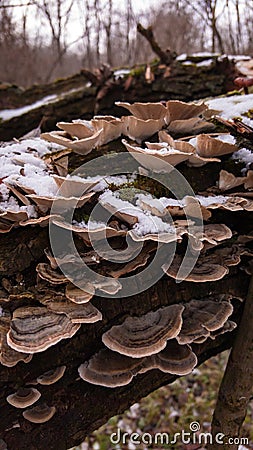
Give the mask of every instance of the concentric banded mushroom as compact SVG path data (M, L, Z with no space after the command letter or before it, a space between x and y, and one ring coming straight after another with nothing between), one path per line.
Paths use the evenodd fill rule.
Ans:
M222 298L212 299L211 297L204 300L192 300L186 304L183 314L183 324L180 333L176 338L179 344L188 344L194 342L202 342L209 337L211 333L223 327L233 312L233 307L229 301Z
M13 394L8 395L6 399L8 403L17 408L26 408L29 406L33 405L41 396L40 392L37 389L33 388L19 388L18 391Z
M184 280L188 282L206 282L217 281L221 279L226 275L227 275L229 271L227 267L216 263L216 259L213 264L209 262L207 264L205 261L205 257L200 257L190 273ZM162 267L165 273L174 279L178 279L179 275L178 274L181 263L183 258L176 254L172 262L168 268L165 263ZM191 264L191 261L188 262Z
M78 371L80 376L83 380L93 384L100 385L113 388L129 384L138 373L143 373L153 369L158 369L164 372L180 375L184 375L191 372L197 363L197 358L188 345L179 345L175 339L168 341L165 349L155 355L138 358L134 358L106 349L102 349L79 367Z
M48 421L53 417L56 412L56 408L54 406L50 407L45 404L41 404L41 405L31 408L23 412L23 417L27 420L33 423L38 423L36 424L44 423Z
M102 336L102 340L105 345L112 350L134 358L139 358L157 353L165 348L168 339L171 339L175 337L179 334L182 324L182 314L184 307L181 305L172 305L155 311L152 311L140 317L129 317L124 321L122 325L114 326Z
M71 320L64 314L56 314L50 311L45 307L21 307L14 311L10 326L10 330L7 334L7 342L10 347L17 351L29 353L34 353L43 351L62 340L63 339L70 338L77 332L80 327L80 324L73 324Z
M50 385L55 383L61 379L65 373L66 367L65 365L58 367L47 372L46 372L38 377L37 378L37 382L42 385Z

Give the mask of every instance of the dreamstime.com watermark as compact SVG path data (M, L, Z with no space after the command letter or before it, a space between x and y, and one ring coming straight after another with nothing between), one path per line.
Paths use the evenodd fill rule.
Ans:
M222 433L218 433L214 435L208 432L200 432L201 427L199 422L195 421L190 423L188 431L182 429L181 431L174 434L170 434L165 432L158 432L153 434L146 432L141 434L136 432L131 433L125 432L118 428L116 432L113 432L110 436L110 440L113 445L126 445L130 443L137 446L142 444L146 445L158 446L160 450L162 445L173 445L177 443L180 443L185 445L194 444L205 446L209 444L228 445L247 445L249 442L248 438L240 437L227 437Z

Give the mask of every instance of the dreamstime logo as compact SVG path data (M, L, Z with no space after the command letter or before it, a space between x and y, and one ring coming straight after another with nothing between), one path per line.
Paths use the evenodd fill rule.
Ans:
M173 227L171 241L167 242L163 239L156 221L156 217L148 213L148 219L152 226L152 234L156 235L157 243L156 252L150 263L136 274L127 276L118 280L98 273L86 264L85 260L79 253L76 245L72 228L73 215L82 198L84 192L80 193L80 183L78 187L79 191L73 194L73 183L71 197L67 203L56 198L51 209L51 218L49 224L49 230L52 253L65 276L76 286L88 292L92 285L97 287L96 295L112 297L125 297L135 295L146 290L157 282L164 274L163 266L167 268L171 265L176 251L177 239L173 234ZM98 234L94 233L94 224L108 223L115 211L110 212L98 202L89 214L89 220L87 224L86 233L89 239L91 247L99 256L108 262L119 263L124 266L135 259L142 251L145 243L143 239L136 240L131 237L131 233L127 233L126 240L127 248L119 252L111 247L106 235L106 228L102 227L99 233L99 239L97 239ZM138 164L129 153L124 152L111 155L101 156L90 161L77 168L70 176L78 175L83 178L92 177L96 175L103 177L119 176L123 174L130 177L134 172L138 172ZM166 173L148 173L149 182L157 183L166 188L179 200L186 196L195 197L193 189L181 173L168 163L163 162ZM189 275L196 263L200 251L192 251L189 241L180 266L177 273L176 281L181 282ZM203 223L201 209L197 200L194 205L194 223L185 210L185 215L188 220L187 231L193 238L203 232ZM64 193L68 192L68 185L70 178L67 178L58 190L57 197L65 197ZM119 186L118 192L123 199L128 195L129 187L124 186ZM62 257L65 254L71 255L71 263L62 264ZM173 226L173 220L168 214L165 220ZM100 286L109 287L98 291ZM149 159L156 158L149 155ZM149 193L142 190L142 194ZM117 197L117 191L113 195ZM124 208L126 215L128 210ZM63 221L64 227L60 226ZM55 216L59 217L55 221Z
M201 445L201 446L210 444L223 445L248 445L248 438L232 437L227 437L222 433L217 433L213 435L209 432L200 432L201 427L199 422L195 421L190 423L188 432L184 429L174 434L170 434L165 432L159 432L152 434L148 432L140 433L135 432L131 433L125 432L118 428L116 432L113 432L110 436L110 440L112 444L117 446L119 444L126 445L130 443L134 445L140 445L142 444L156 446L158 444L160 449L162 445L172 445L179 443L186 445L193 444Z

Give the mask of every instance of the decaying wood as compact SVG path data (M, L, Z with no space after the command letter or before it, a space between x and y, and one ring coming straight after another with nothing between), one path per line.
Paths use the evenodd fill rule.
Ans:
M253 277L252 275L242 316L225 372L219 391L216 407L214 413L212 424L212 434L214 438L213 443L209 448L215 450L219 449L224 450L228 448L226 443L230 437L234 442L238 442L238 438L241 437L241 428L247 413L247 407L252 395L253 375L253 331L252 327L253 315ZM214 437L219 433L224 433L224 444L217 444ZM236 450L239 444L231 443L228 447L232 450Z
M217 57L213 57L213 64L207 67L199 67L194 63L190 65L185 65L175 60L169 67L158 62L151 64L151 69L154 76L154 81L150 83L145 77L146 65L137 66L129 69L129 74L119 77L105 68L93 73L84 70L74 76L45 85L32 87L26 90L12 86L2 86L0 93L0 109L13 108L19 108L35 102L49 95L56 95L55 99L48 104L43 105L5 121L0 121L0 140L9 140L14 137L19 138L41 124L42 131L48 131L53 129L58 121L68 121L79 118L90 120L94 114L113 115L117 116L126 115L126 110L115 105L115 101L126 101L132 103L136 101L144 102L174 99L186 101L224 94L229 90L234 89L233 80L237 74L234 63L226 59L220 61Z

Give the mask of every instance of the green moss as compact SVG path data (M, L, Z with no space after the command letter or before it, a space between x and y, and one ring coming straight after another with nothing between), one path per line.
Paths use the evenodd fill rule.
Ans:
M146 67L147 66L143 64L143 65L138 66L132 69L131 70L129 74L130 75L134 77L140 77L145 74Z
M86 224L89 220L89 216L90 218L89 214L86 213L88 212L85 212L80 208L77 209L76 208L74 214L73 219L77 221L78 222L82 222L83 220Z

